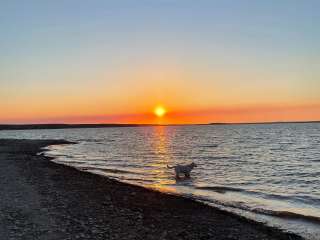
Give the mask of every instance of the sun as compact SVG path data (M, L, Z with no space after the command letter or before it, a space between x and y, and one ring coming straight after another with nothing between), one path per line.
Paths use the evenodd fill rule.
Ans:
M154 110L154 114L158 117L163 117L166 113L167 112L165 108L161 106L157 106Z

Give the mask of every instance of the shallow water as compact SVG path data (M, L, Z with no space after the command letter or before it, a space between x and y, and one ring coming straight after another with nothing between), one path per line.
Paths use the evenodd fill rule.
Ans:
M248 125L172 126L84 129L33 130L13 131L0 131L0 138L64 139L79 142L79 144L62 146L51 146L49 155L56 157L54 161L75 167L83 171L87 171L111 177L122 181L140 185L193 198L207 203L289 231L296 232L310 239L320 239L320 123L308 123L306 124L264 124ZM166 168L167 164L171 165L189 163L193 161L199 166L194 170L190 179L175 180L172 169Z

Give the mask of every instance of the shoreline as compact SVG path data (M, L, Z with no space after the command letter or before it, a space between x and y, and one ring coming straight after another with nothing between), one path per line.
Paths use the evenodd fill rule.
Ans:
M171 195L124 183L98 175L79 171L74 168L52 162L51 158L38 153L45 151L41 148L51 145L68 144L72 143L62 140L24 140L0 139L0 185L4 193L0 200L0 235L7 239L267 239L303 239L302 237L276 229L254 221L207 205L187 198Z

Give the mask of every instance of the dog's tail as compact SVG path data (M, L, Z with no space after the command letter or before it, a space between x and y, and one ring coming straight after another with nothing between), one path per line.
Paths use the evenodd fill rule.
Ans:
M172 166L171 168L168 164L167 167L167 168L171 169L175 167Z

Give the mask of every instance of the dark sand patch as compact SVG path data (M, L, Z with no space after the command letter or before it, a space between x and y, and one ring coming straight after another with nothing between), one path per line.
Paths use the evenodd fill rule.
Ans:
M84 172L48 161L49 158L37 154L41 148L51 144L65 144L67 141L51 140L0 140L0 187L1 191L0 204L0 239L145 239L257 239L262 240L303 239L296 235L284 233L276 229L265 226L188 199L165 194L122 183L100 176Z

